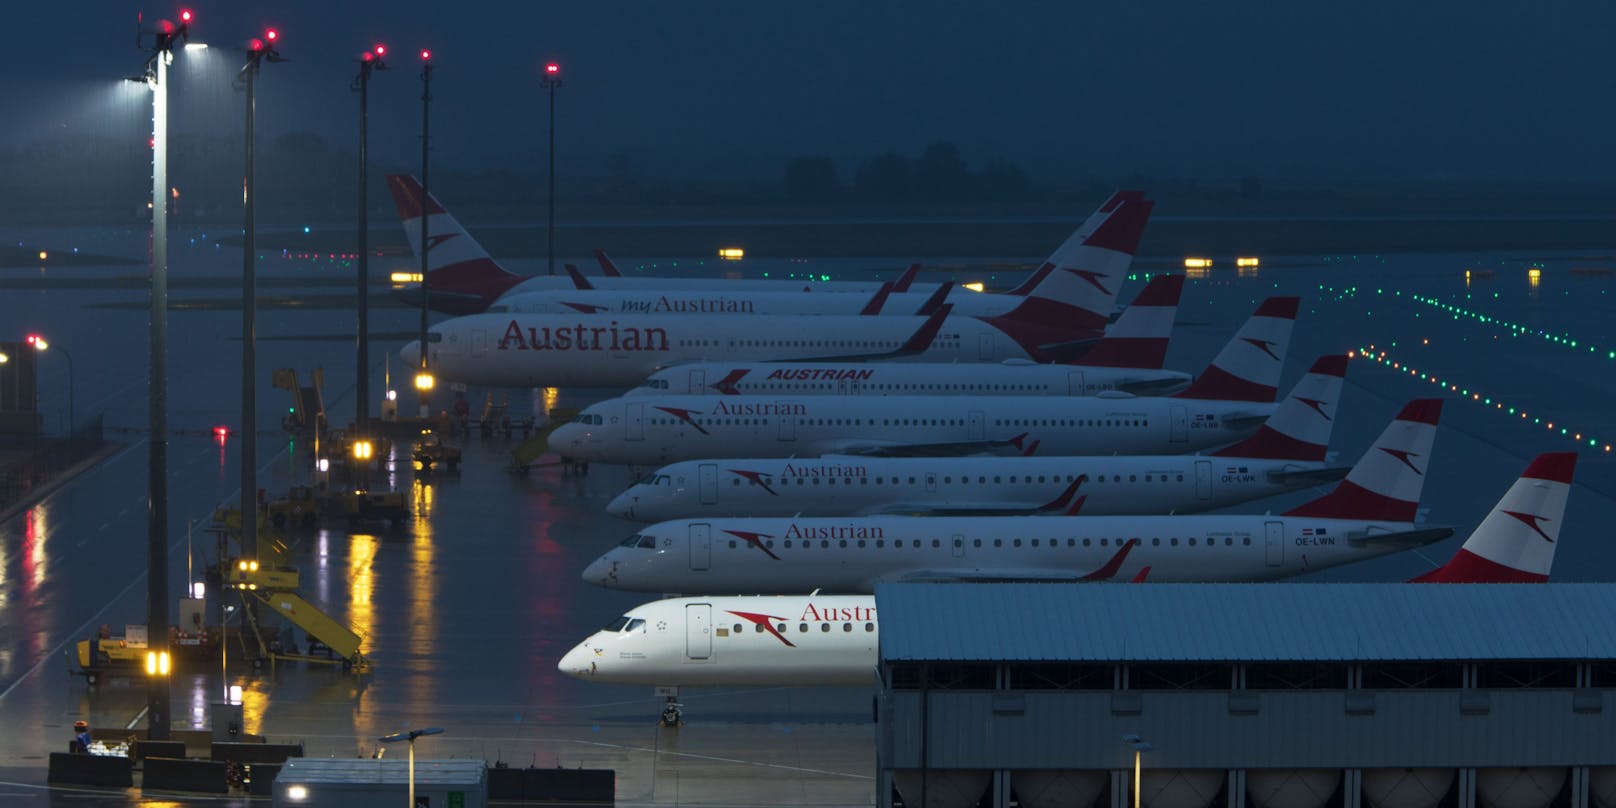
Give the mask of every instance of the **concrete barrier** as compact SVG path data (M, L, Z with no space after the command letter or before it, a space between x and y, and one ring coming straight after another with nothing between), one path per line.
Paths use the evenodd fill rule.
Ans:
M132 760L126 757L64 753L59 752L50 754L48 777L48 783L124 788L133 787Z
M230 761L245 764L282 764L290 757L303 757L303 748L302 744L232 743L214 742L211 747L210 758L215 761Z
M216 761L158 757L146 757L143 765L142 790L182 791L225 794L228 790L227 763Z

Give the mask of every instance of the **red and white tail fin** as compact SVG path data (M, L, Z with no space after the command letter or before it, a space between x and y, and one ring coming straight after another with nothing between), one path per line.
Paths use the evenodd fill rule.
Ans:
M1009 290L1004 294L1025 297L1054 270L1054 264L1046 262L1037 269L1013 289Z
M1254 435L1212 454L1223 457L1242 457L1320 462L1325 459L1343 386L1348 359L1344 354L1319 358Z
M579 290L592 290L595 288L582 273L576 265L568 263L564 265L564 269L573 283L575 288Z
M1442 405L1441 399L1418 399L1408 403L1343 480L1333 490L1321 497L1287 511L1285 515L1294 516L1411 522L1415 519Z
M429 194L424 200L427 228L428 278L433 308L455 314L479 313L506 291L525 279L509 272L495 262L475 239ZM410 248L419 258L422 228L422 188L414 178L406 175L387 175L387 182L403 225Z
M622 277L622 274L615 264L603 250L599 248L594 248L593 254L601 268L605 277Z
M858 314L868 316L879 315L894 288L893 282L884 282Z
M1061 257L1084 242L1106 221L1110 214L1124 202L1141 202L1145 200L1145 192L1134 190L1121 190L1115 192L1109 197L1074 230L1051 254L1035 273L1016 288L1007 293L1024 296L1030 292L1042 278L1037 272L1042 271L1045 275L1056 267Z
M1153 277L1099 342L1074 364L1091 366L1161 369L1164 363L1185 279L1183 275L1160 274Z
M1412 582L1457 583L1542 583L1549 579L1577 456L1572 452L1539 454L1449 561L1443 566L1415 578Z
M1208 368L1187 388L1175 394L1178 398L1246 401L1270 403L1277 398L1277 386L1291 338L1299 305L1298 297L1273 297L1265 300L1212 361Z
M1114 201L1109 210L1102 209L1103 221L1078 244L1058 250L1049 263L1054 267L1015 309L988 320L1003 328L1021 325L1067 332L1102 332L1109 321L1117 293L1126 278L1154 202L1122 199Z
M929 316L944 304L954 285L953 281L944 281L914 314L918 316Z

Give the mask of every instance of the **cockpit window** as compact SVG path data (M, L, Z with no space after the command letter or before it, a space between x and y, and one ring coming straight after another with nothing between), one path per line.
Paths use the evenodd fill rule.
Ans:
M641 535L638 544L638 548L651 549L655 549L657 545L657 540L655 536L650 535Z
M671 479L670 475L663 474L661 475L657 475L655 479L655 484L660 485L671 485Z
M574 423L590 425L602 425L604 422L602 416L598 415L581 413L574 418L572 422Z
M638 631L643 631L646 621L640 618L631 618L623 631L627 632Z
M430 332L427 337L427 341L430 343L438 343L443 341L443 334L440 332Z
M625 615L619 617L603 628L603 631L610 632L616 632L621 631L628 626L631 621L629 617Z
M636 547L642 537L641 534L633 534L620 543L620 547Z

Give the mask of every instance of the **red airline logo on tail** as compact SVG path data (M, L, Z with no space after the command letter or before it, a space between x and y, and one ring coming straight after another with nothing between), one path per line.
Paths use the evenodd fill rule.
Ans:
M1382 451L1395 458L1406 465L1418 475L1423 476L1423 471L1417 467L1411 462L1411 458L1420 455L1404 450L1381 447L1377 447Z
M1310 407L1316 411L1327 421L1334 420L1323 410L1324 402L1320 400L1295 396L1296 400Z
M742 477L761 487L772 495L779 496L777 492L770 486L765 477L764 473L759 472L734 469L727 469L727 471Z
M797 647L775 628L774 621L783 621L784 618L757 613L744 612L725 610L734 615L761 627L789 647Z
M1089 270L1084 270L1072 268L1064 268L1066 272L1070 273L1088 282L1102 293L1112 297L1114 293L1107 289L1100 281L1100 279L1109 277L1106 273L1102 273Z
M426 250L430 252L445 241L456 237L461 234L455 233L447 233L449 234L428 235Z
M1243 341L1256 347L1263 352L1276 361L1281 361L1272 349L1276 343L1272 341L1246 337L1241 337Z
M727 395L739 395L740 392L736 384L750 372L747 370L742 369L740 370L733 370L722 379L714 383L712 387L716 390Z
M655 409L668 413L688 423L698 431L706 436L711 434L699 424L692 417L696 412L688 409L656 406Z
M724 529L725 532L743 540L755 548L760 550L773 559L777 561L781 559L773 553L763 544L762 539L767 538L773 538L772 535L746 531L740 531Z
M1554 543L1553 539L1549 537L1541 527L1540 522L1551 521L1544 517L1521 512L1504 509L1500 509L1501 512L1510 516L1520 521L1530 527L1547 542Z
M598 305L575 303L564 301L560 301L562 304L582 313L589 314L593 314L608 311L607 307Z

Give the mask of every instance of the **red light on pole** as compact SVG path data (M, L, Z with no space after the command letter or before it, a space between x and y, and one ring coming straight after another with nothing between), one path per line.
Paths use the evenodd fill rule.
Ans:
M42 339L42 335L35 333L31 333L26 335L25 339L26 343L33 346L37 346Z
M545 65L545 72L547 76L555 77L559 75L560 71L560 64L555 62L550 62Z
M374 52L377 57L385 56L386 50L385 45L381 44L377 44L374 48Z
M265 49L265 45L264 41L258 38L253 38L248 41L248 50L255 53L263 51Z
M274 29L267 29L265 33L265 39L272 43L278 39L278 31Z
M193 15L191 11L187 9L183 9L180 13L180 18L183 23L188 23L192 21Z
M431 51L423 48L420 52L420 57L423 62L430 60L431 56Z

